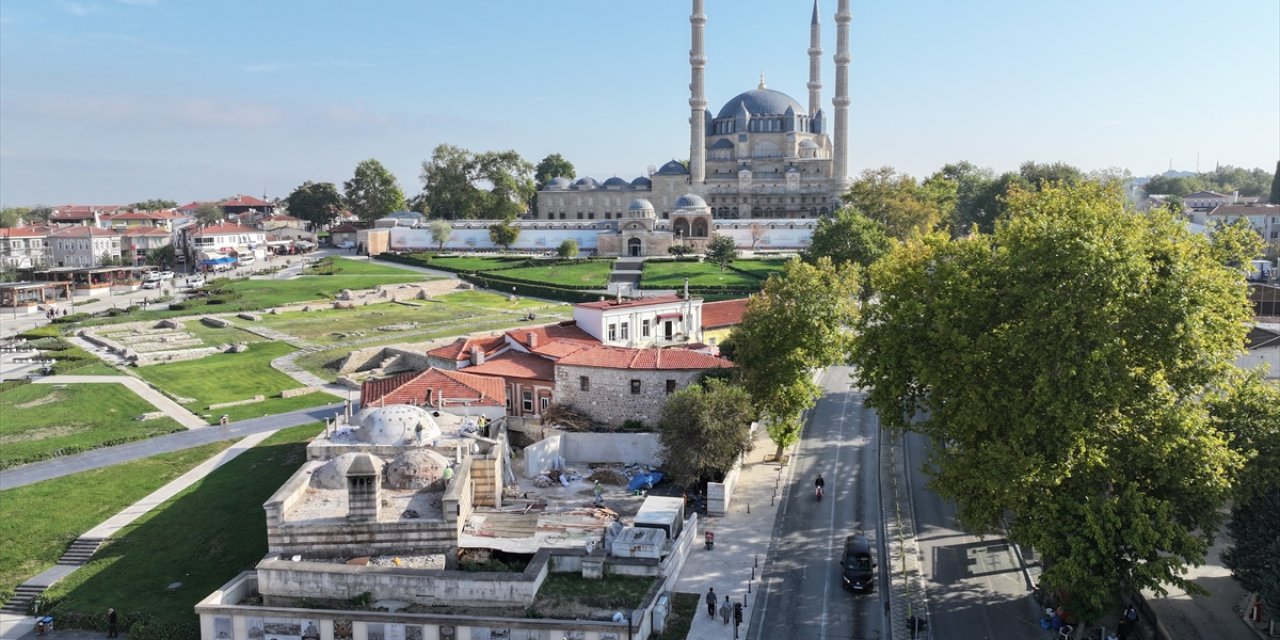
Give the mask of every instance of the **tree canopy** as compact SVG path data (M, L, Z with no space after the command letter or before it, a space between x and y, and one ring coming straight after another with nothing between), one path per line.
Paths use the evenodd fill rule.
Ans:
M842 197L846 204L852 205L868 217L881 223L891 237L902 239L917 233L930 232L941 220L942 212L941 205L913 177L887 166L876 169L869 169L862 172Z
M6 207L0 210L0 227L16 227L19 221L28 225L41 223L47 220L52 211L50 207L43 205L32 207Z
M579 246L577 240L572 238L567 238L560 244L557 250L557 255L562 258L576 258L579 254Z
M1278 161L1275 174L1273 176L1270 188L1268 202L1271 204L1280 205L1280 161Z
M344 182L345 200L352 213L362 221L371 222L384 217L394 212L406 209L404 195L394 175L377 160L371 158L358 163L351 179Z
M573 164L558 153L553 153L543 158L536 166L534 173L534 179L537 186L541 187L555 177L563 177L572 180L577 176Z
M670 395L662 410L658 425L663 468L677 485L686 486L697 481L719 481L739 457L751 449L750 424L754 417L750 395L743 389L716 378L708 378L700 384L691 385Z
M536 190L533 178L534 167L513 151L474 153L454 145L442 144L434 149L431 158L423 162L420 177L423 184L423 202L433 216L446 219L510 219L524 212Z
M782 272L771 276L758 294L749 301L742 321L732 333L735 369L765 422L780 456L783 448L795 443L799 438L802 412L813 405L821 391L810 376L815 368L846 362L852 343L851 328L858 316L859 268L853 264L834 265L830 258L820 257L813 265L797 260L788 261Z
M873 263L889 250L891 242L882 224L867 217L853 207L842 207L832 216L819 219L812 235L809 246L802 253L802 258L811 265L821 257L828 257L835 265L854 264L865 267Z
M956 504L961 525L977 532L995 531L1010 514L1010 538L1036 549L1046 559L1042 582L1070 591L1073 613L1093 621L1126 590L1174 585L1193 592L1198 588L1181 576L1184 565L1203 562L1241 456L1207 417L1205 403L1230 396L1229 374L1251 315L1240 273L1224 266L1207 239L1190 233L1167 209L1138 213L1127 210L1120 188L1085 182L1074 185L1046 181L1039 190L1016 188L1007 195L1008 214L996 222L994 233L952 239L938 233L903 243L871 268L871 284L879 294L863 311L854 356L859 384L870 388L868 401L888 428L924 432L935 444L930 457L933 490Z
M719 234L713 234L712 238L708 244L705 255L706 259L719 266L721 272L735 259L739 256L735 241L730 236Z
M520 229L510 222L500 222L489 225L488 230L490 239L494 244L499 245L507 249L516 241L519 235Z
M442 250L445 243L447 243L452 234L453 227L447 220L437 219L429 223L428 228L433 240L437 245L437 250Z
M129 205L131 209L145 211L152 211L176 208L178 206L176 201L165 199L151 199L144 201L136 202Z
M166 269L170 269L174 267L176 263L176 250L173 244L167 244L147 251L146 260L147 264L161 267Z
M193 214L196 221L200 224L215 224L225 220L225 213L221 207L216 203L212 202L206 202L199 205Z
M312 229L319 230L331 224L341 212L343 205L343 199L334 183L306 181L298 187L287 197L285 203L290 216L299 218L309 223Z

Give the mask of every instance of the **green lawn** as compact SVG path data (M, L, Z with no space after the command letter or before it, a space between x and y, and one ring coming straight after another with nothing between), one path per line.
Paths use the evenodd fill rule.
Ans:
M96 383L62 385L30 384L0 392L0 468L66 455L183 430L182 426L170 418L140 421L134 419L141 414L156 411L154 407L121 385Z
M453 256L435 257L428 253L416 253L409 256L421 262L422 266L429 267L437 267L453 271L470 272L484 271L508 268L528 262L529 258L521 256Z
M412 275L416 273L405 269L399 268L392 263L361 260L355 260L335 256L335 257L323 259L311 267L325 270L326 266L330 265L334 275L396 276ZM415 280L432 279L417 273L414 277Z
M761 287L762 281L754 277L726 268L722 273L718 265L706 262L678 261L645 261L644 268L640 287L678 289L683 287L687 277L691 287L717 286L740 287L746 289L755 289Z
M242 298L231 305L212 305L203 311L209 313L219 312L218 306L229 307L221 310L232 311L240 309L264 309L276 306L310 301L331 300L343 289L369 289L381 284L397 284L423 281L431 278L422 274L396 270L394 274L368 275L327 275L301 276L293 280L259 279L237 280L227 284L225 289L241 294Z
M267 552L265 518L262 505L305 460L305 444L324 428L318 423L284 430L212 472L205 479L139 518L135 523L109 541L92 561L46 592L51 599L59 599L50 612L56 616L74 612L99 612L115 606L128 621L146 617L156 624L196 625L193 605L240 572L253 567ZM177 581L183 585L171 591L167 586Z
M182 320L183 327L182 331L202 341L204 347L213 347L226 344L263 342L267 339L234 327L212 327L200 322L198 318L192 317ZM130 335L130 331L113 330L109 327L103 327L96 332L108 338L118 338Z
M288 399L278 398L280 391L301 387L300 382L270 367L271 360L294 351L294 347L280 342L262 342L250 346L247 352L212 355L202 359L138 367L135 371L137 375L174 396L197 399L195 403L186 406L198 415L228 414L232 420L278 413L335 402L335 398L325 393L319 392ZM210 404L244 400L260 394L268 398L264 402L213 410L205 408Z
M8 600L17 584L52 566L75 538L230 445L227 441L66 476L0 492L0 601Z
M538 608L539 604L553 605L557 602L582 604L599 609L634 609L642 604L641 600L658 579L653 577L609 575L597 580L585 579L580 574L568 573L549 573L538 592L534 608Z
M732 267L741 271L745 271L758 278L762 281L767 280L770 275L782 272L788 260L782 260L774 259L772 260L736 260L732 263Z
M568 263L546 266L528 267L503 270L494 274L502 277L560 286L598 288L606 288L613 264L610 260L583 260L572 263Z

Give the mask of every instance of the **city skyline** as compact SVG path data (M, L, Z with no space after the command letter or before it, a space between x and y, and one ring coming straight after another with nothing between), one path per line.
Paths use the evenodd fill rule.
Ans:
M477 151L514 149L531 162L560 152L584 175L631 179L668 160L688 158L688 2L627 4L566 1L553 4L497 2L471 7L387 3L375 13L353 14L339 3L229 3L185 5L163 0L104 0L96 2L6 2L0 6L0 204L126 203L151 198L211 200L239 193L283 197L305 180L343 182L363 158L377 158L395 174L407 195L420 191L419 166L441 142ZM1092 1L1071 6L1003 1L963 7L941 2L853 3L849 174L888 164L920 178L950 162L965 160L1003 172L1025 161L1067 162L1088 170L1121 167L1143 176L1172 168L1210 170L1217 163L1271 170L1280 154L1280 4L1237 0L1212 6L1188 1L1111 6ZM760 81L805 103L810 3L707 0L707 94L710 112ZM821 1L823 108L834 94L835 0Z

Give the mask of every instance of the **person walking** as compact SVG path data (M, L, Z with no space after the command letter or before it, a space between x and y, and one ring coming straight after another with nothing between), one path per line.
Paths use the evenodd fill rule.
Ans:
M727 594L724 600L720 607L720 615L724 625L728 625L733 611L733 607L729 597Z
M108 633L108 638L118 638L118 619L117 614L114 608L109 608L107 613Z
M717 598L713 587L710 587L705 597L708 611L710 617L714 618L716 614Z
M598 480L594 484L593 490L594 498L594 506L598 507L602 505L603 501L602 497L603 495L603 488ZM712 607L714 608L714 603L712 603ZM714 615L713 611L712 615Z

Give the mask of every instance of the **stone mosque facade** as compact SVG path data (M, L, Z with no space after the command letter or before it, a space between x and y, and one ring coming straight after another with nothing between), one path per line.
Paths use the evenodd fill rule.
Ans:
M820 218L839 208L839 197L848 187L848 107L849 25L852 20L848 0L839 0L837 14L836 89L830 117L822 105L820 20L816 0L810 24L808 107L784 93L767 87L762 76L759 86L733 97L713 116L705 97L704 0L693 0L691 17L690 150L688 167L677 161L670 161L653 173L629 181L615 176L601 183L587 176L574 181L561 177L550 180L539 191L536 221L593 222L610 221L617 232L600 234L597 252L603 255L663 255L672 242L700 246L722 224L742 220L770 223Z

